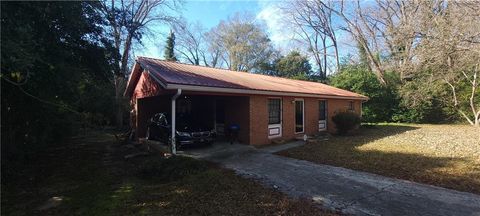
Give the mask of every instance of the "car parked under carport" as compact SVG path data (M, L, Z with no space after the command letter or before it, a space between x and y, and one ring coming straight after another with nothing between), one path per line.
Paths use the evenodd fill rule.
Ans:
M176 144L178 148L182 148L188 146L204 145L208 145L212 144L215 140L216 136L216 132L214 128L210 126L206 125L202 121L198 121L190 115L183 114L183 115L177 117L177 125L175 135ZM155 140L160 141L165 144L170 144L170 139L172 127L168 120L166 113L157 113L150 119L147 130L146 135L146 139L151 140Z

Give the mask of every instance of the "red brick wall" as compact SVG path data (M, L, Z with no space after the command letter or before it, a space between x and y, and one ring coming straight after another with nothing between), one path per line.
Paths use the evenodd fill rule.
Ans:
M327 126L328 132L332 133L336 133L336 129L335 125L331 119L338 112L347 110L349 107L349 101L351 101L352 100L347 100L329 99L328 102L328 109L327 107L328 113L328 117ZM354 103L354 112L358 114L359 116L361 113L361 101L359 100L355 100Z
M250 139L249 144L253 145L257 145L270 143L270 140L268 138L268 118L267 101L267 97L263 96L250 96L249 112L250 116L250 132L249 137Z
M308 136L309 135L313 135L317 133L318 133L318 129L319 109L319 100L315 98L305 98L305 130Z
M259 145L270 144L272 140L268 138L268 96L250 96L250 144L255 145ZM293 102L296 98L294 97L281 97L282 101L282 135L281 139L287 140L291 140L303 135L305 133L295 133L295 120L294 111L295 107ZM319 98L297 98L304 100L305 115L304 130L307 135L313 135L318 133ZM349 105L349 100L327 99L328 103L327 113L328 112L327 128L329 132L333 133L336 131L335 126L331 120L331 119L338 111L347 109ZM361 111L360 101L354 101L355 113L356 111L359 115Z
M295 99L292 97L282 97L282 138L280 139L292 139L295 137L294 130L295 125L294 120L294 104L291 102Z

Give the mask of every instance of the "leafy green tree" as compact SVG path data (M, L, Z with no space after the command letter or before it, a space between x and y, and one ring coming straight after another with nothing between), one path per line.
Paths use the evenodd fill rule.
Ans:
M307 57L302 55L297 51L292 51L286 56L282 57L277 61L275 66L277 74L276 75L278 76L292 78L307 78L309 74L310 76L311 70L311 66Z
M384 75L389 85L382 85L375 75L362 65L343 65L340 72L330 77L330 84L337 87L359 93L369 97L370 99L363 104L363 118L365 122L380 122L391 121L393 115L397 109L399 102L398 93L396 89L398 79L395 73L387 73Z
M175 35L173 31L170 31L170 33L168 37L167 38L166 45L164 53L164 58L169 61L177 61L177 57L176 59L174 52L175 46Z
M311 71L311 65L307 57L302 55L297 51L292 51L286 56L282 56L278 53L276 53L276 58L269 62L262 62L259 66L259 72L263 74L274 76L284 77L292 79L307 80L312 80Z
M42 149L48 145L58 143L75 131L82 124L87 124L85 116L96 116L95 121L100 121L106 124L112 120L114 107L111 73L114 62L111 58L114 54L112 43L104 35L101 27L104 22L103 18L97 13L98 2L2 2L1 13L1 45L2 49L1 56L1 104L2 159L6 157L13 158L23 157Z
M403 82L399 88L400 103L398 108L392 119L393 121L398 122L425 123L441 123L458 121L459 119L454 107L448 106L449 100L445 100L449 92L447 86L443 85L439 82L432 82L432 71L418 71L415 76L408 80ZM468 95L468 89L466 93L463 89L459 89L459 95L463 96Z

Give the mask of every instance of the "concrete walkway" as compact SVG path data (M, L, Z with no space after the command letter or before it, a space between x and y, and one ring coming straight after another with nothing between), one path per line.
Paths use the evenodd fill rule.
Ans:
M196 158L201 158L218 163L227 168L234 170L244 177L256 179L268 186L273 187L293 197L308 197L327 208L337 210L347 214L362 215L480 215L480 195L456 191L438 187L385 177L373 174L325 165L316 164L306 161L289 158L271 154L282 147L267 148L258 150L249 146L235 144L216 148L221 149L210 154L196 154ZM301 145L297 143L290 146Z

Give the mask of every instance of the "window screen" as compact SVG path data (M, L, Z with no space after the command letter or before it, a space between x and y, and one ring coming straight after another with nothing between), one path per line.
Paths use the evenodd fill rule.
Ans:
M326 102L325 100L321 100L320 102L319 100L319 120L326 120Z
M298 133L304 132L304 102L305 101L297 100L295 102L295 132Z
M268 99L268 108L269 120L269 124L279 124L281 120L281 99Z

